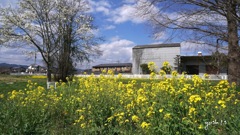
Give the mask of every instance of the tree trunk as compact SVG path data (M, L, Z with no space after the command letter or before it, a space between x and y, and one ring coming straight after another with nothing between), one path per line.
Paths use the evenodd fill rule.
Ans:
M232 0L230 0L227 9L227 14L228 32L228 56L229 60L228 69L228 81L231 83L235 82L238 86L240 85L239 78L240 69L239 64L239 53L238 36L237 21L235 18L235 16L237 16L236 10L237 4L236 6L236 1Z
M51 76L51 69L49 63L47 66L47 81L50 82L52 81Z

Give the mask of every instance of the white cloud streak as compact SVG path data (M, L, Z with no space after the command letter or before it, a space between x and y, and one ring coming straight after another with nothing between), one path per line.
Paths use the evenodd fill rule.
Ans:
M112 25L107 25L109 26L105 26L104 29L105 30L111 30L116 28L116 26Z
M28 56L22 52L26 51L26 49L14 48L12 48L0 47L0 63L18 64L21 65L29 65L34 63L34 56ZM37 64L42 65L43 65L42 58L39 53L38 55L37 53Z

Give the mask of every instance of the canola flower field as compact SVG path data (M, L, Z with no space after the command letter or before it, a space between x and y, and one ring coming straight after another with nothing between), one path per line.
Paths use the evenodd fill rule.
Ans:
M215 84L208 80L206 74L204 80L195 75L192 79L186 79L184 73L181 77L177 77L177 72L172 72L172 78L166 78L164 72L161 71L161 80L153 79L156 75L153 73L148 81L143 81L139 84L139 80L135 79L124 81L120 73L116 79L112 71L103 74L97 79L94 75L84 78L75 78L67 83L61 82L57 84L57 88L46 89L35 82L29 80L25 88L11 91L6 94L0 94L0 134L46 134L50 135L61 134L95 134L102 135L111 134L118 135L122 134L163 135L175 135L179 134L186 135L195 134L193 135L209 134L213 135L223 134L240 135L240 92L236 91L236 84L230 84L226 81L221 81Z

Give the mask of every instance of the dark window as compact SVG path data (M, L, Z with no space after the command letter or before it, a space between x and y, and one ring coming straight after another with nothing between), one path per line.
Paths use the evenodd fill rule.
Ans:
M217 68L217 67L210 65L206 65L206 73L209 74L217 74L218 69Z
M187 64L186 69L187 74L191 75L195 74L198 75L199 73L199 66L197 65L188 65Z

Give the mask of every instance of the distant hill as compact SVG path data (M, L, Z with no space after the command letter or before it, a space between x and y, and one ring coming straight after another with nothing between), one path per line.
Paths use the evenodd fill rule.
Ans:
M8 68L15 67L22 67L27 68L28 66L27 65L23 65L13 64L4 63L0 63L0 67Z

